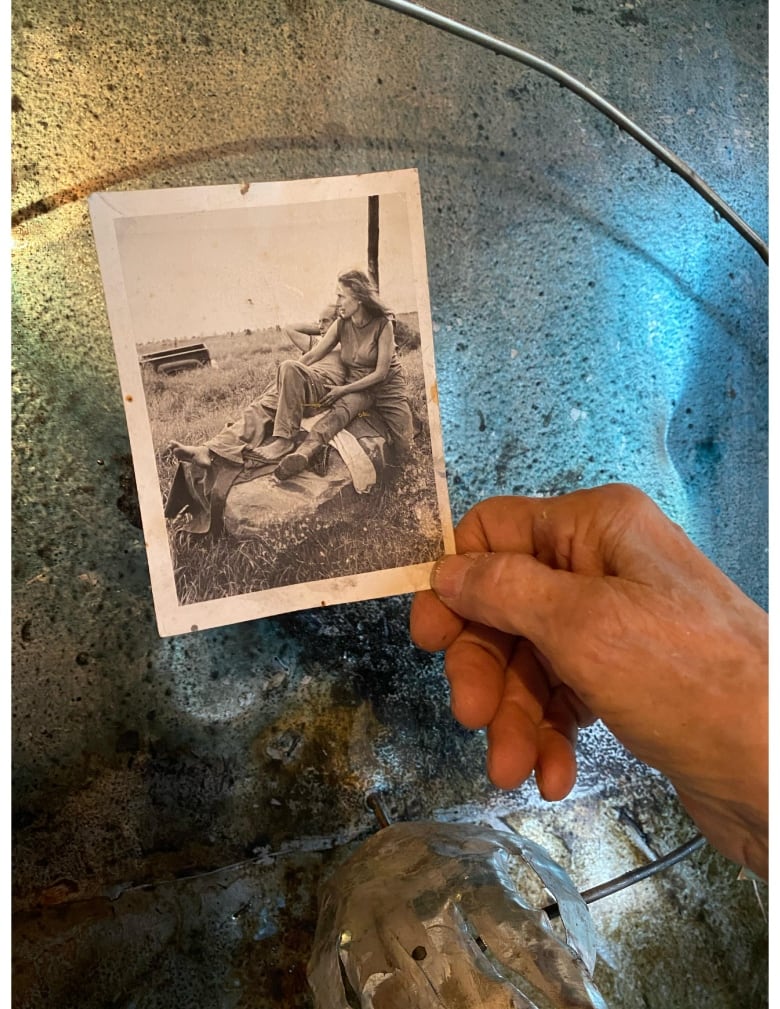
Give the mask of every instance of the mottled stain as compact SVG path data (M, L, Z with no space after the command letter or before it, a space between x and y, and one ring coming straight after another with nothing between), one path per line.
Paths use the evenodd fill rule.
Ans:
M633 6L627 7L620 10L615 17L616 21L623 27L647 27L650 23L649 18L640 10Z
M135 528L142 529L142 523L132 458L130 453L117 458L120 468L119 479L120 495L116 501L117 508Z

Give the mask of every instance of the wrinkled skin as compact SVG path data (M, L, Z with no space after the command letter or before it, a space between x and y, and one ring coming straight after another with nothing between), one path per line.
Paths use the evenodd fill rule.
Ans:
M497 786L511 790L534 772L542 796L553 801L568 794L576 777L576 730L599 717L630 751L669 777L689 813L710 842L729 858L767 878L768 737L767 714L768 623L766 614L697 549L644 493L627 485L612 485L547 499L498 496L482 502L469 511L456 529L457 556L443 559L432 572L432 591L417 594L412 605L411 632L416 645L431 651L444 649L453 713L465 727L488 729L488 773Z

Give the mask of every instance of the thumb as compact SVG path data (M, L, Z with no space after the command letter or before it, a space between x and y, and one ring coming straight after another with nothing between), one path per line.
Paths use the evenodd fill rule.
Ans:
M431 588L445 605L463 618L515 635L527 638L543 649L560 637L561 626L574 615L572 611L585 587L582 582L592 583L593 579L566 571L551 568L530 555L514 553L467 553L445 557L436 564L431 574Z

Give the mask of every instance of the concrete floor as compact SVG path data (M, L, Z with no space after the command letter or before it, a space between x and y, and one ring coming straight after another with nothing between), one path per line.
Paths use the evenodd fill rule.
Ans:
M529 785L505 796L487 784L483 770L484 740L453 725L438 658L414 650L407 633L408 598L335 607L163 640L156 633L124 415L85 198L93 190L220 184L417 167L420 173L448 479L455 517L488 493L558 493L619 478L646 489L749 594L766 606L767 269L756 253L681 181L590 107L538 74L361 0L220 3L17 0L13 9L14 643L14 1006L64 1009L311 1006L304 970L316 917L316 884L374 828L364 794L383 789L393 816L505 823L543 843L584 889L684 841L693 829L662 778L636 764L597 727L583 734L581 778L571 799L547 807ZM610 0L471 3L441 0L437 8L528 48L585 80L685 159L763 236L767 231L767 4L750 0ZM662 877L592 906L601 940L597 979L610 1005L634 1009L762 1006L766 1003L766 928L756 891L708 849Z

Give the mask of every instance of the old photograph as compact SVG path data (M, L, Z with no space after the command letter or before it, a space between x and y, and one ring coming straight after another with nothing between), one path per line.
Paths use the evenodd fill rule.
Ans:
M418 173L412 170L335 178L180 189L97 193L89 202L127 420L158 625L164 636L301 609L426 589L432 562L454 549L439 419Z

